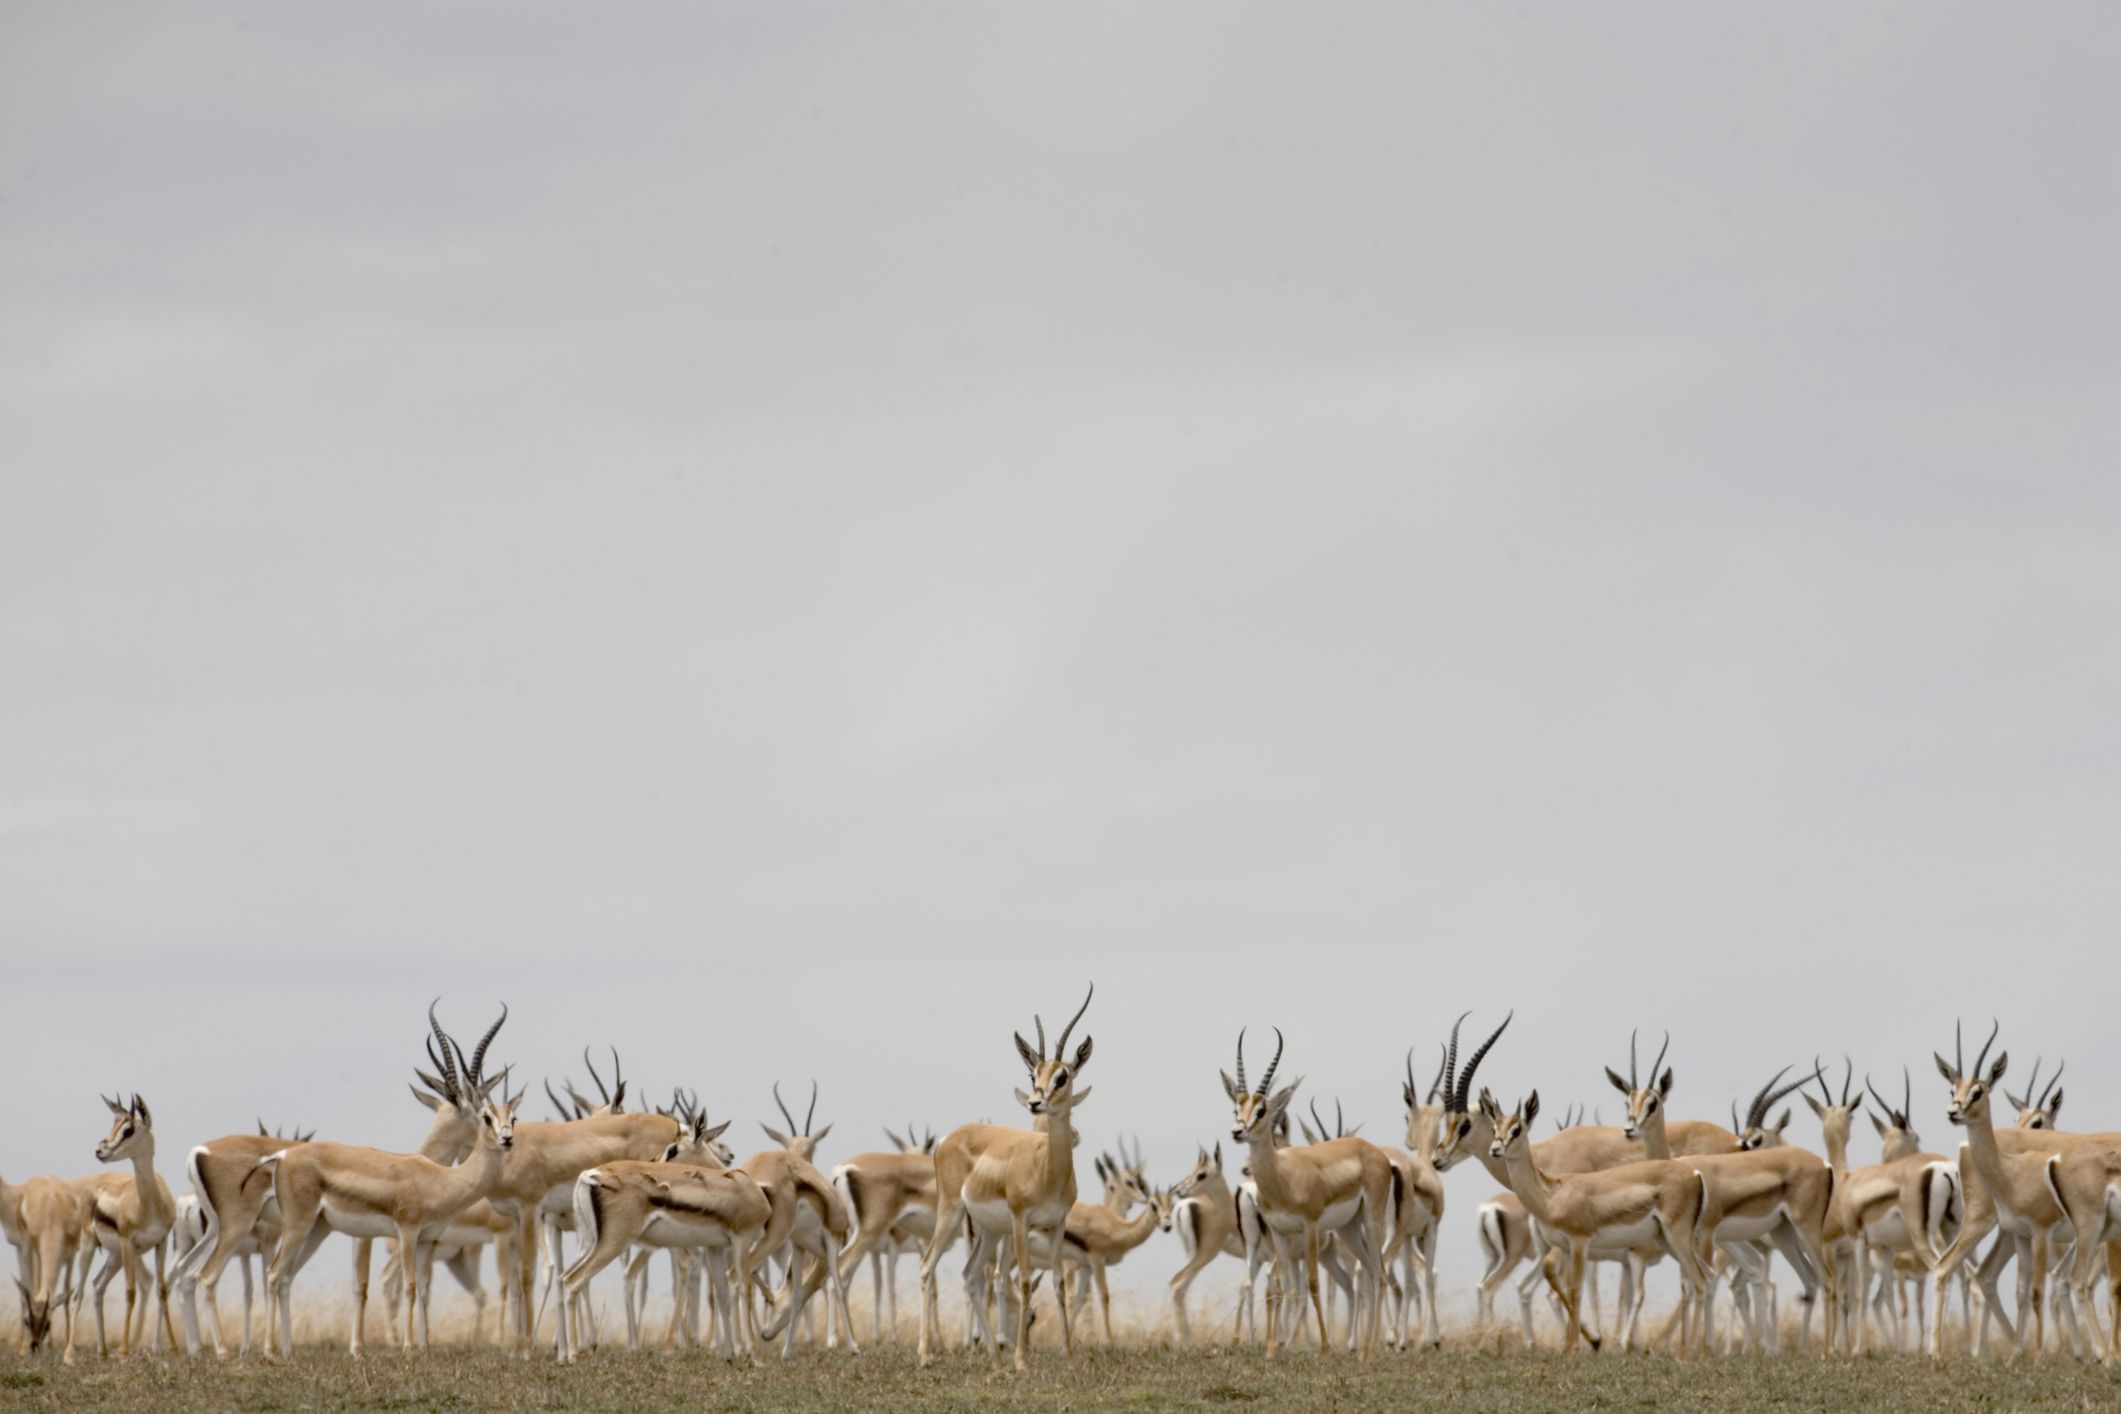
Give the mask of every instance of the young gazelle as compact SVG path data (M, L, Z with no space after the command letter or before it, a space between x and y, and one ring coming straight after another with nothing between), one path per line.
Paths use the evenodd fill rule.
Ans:
M1491 1133L1490 1155L1505 1165L1514 1190L1537 1223L1560 1235L1566 1247L1562 1297L1567 1319L1564 1353L1576 1352L1582 1272L1594 1241L1626 1251L1653 1241L1677 1261L1683 1282L1679 1354L1688 1354L1689 1322L1686 1315L1712 1279L1696 1247L1704 1236L1699 1226L1708 1207L1708 1184L1694 1166L1704 1160L1649 1160L1582 1174L1555 1176L1542 1172L1532 1155L1528 1134L1539 1109L1535 1090L1513 1114L1504 1115L1485 1090L1479 1102Z
M1397 1223L1394 1169L1381 1150L1353 1135L1310 1146L1278 1148L1273 1138L1274 1120L1286 1111L1302 1077L1276 1092L1271 1085L1284 1048L1278 1028L1276 1052L1257 1090L1246 1084L1239 1032L1236 1080L1222 1073L1225 1091L1233 1105L1233 1138L1248 1145L1251 1179L1256 1186L1259 1210L1276 1248L1276 1271L1269 1290L1265 1348L1268 1359L1275 1353L1279 1301L1295 1263L1300 1261L1323 1353L1329 1341L1318 1279L1321 1243L1327 1233L1340 1234L1362 1269L1359 1349L1366 1355L1375 1352L1382 1326L1383 1250ZM1291 1239L1300 1239L1299 1251L1292 1258Z
M936 1202L933 1132L916 1143L911 1127L904 1138L886 1129L893 1151L860 1154L833 1169L831 1179L854 1224L854 1237L841 1255L841 1280L849 1280L866 1254L872 1263L875 1339L897 1338L895 1261L911 1242L919 1252L934 1234ZM891 1304L888 1327L885 1320L885 1296Z
M34 1177L9 1192L7 1237L17 1246L19 1272L16 1281L28 1354L35 1355L50 1336L51 1310L59 1282L71 1273L72 1295L67 1302L67 1327L63 1363L73 1364L79 1306L89 1261L95 1249L89 1192L80 1184L53 1177Z
M1200 1146L1195 1167L1170 1190L1172 1198L1171 1225L1179 1237L1186 1262L1169 1280L1178 1341L1182 1346L1192 1341L1186 1306L1186 1293L1201 1271L1222 1254L1243 1259L1246 1254L1238 1223L1236 1199L1224 1175L1220 1142L1211 1150Z
M89 1293L96 1309L99 1353L105 1353L102 1297L115 1267L122 1266L126 1279L126 1318L121 1349L129 1357L133 1347L136 1298L140 1304L140 1316L153 1323L152 1348L160 1350L165 1330L174 1349L175 1334L169 1311L168 1247L176 1213L172 1192L153 1168L154 1140L151 1115L144 1100L136 1094L126 1101L103 1098L113 1117L111 1131L95 1150L98 1160L106 1164L130 1161L131 1174L95 1176L80 1183L88 1195L95 1239L111 1255ZM151 1297L147 1288L145 1257L153 1253L156 1280Z
M367 1238L394 1237L407 1257L406 1345L427 1350L429 1295L426 1250L451 1220L492 1191L501 1178L505 1158L514 1141L513 1106L521 1097L488 1093L506 1072L489 1080L482 1074L483 1055L476 1052L463 1081L471 1094L489 1094L479 1113L479 1143L462 1163L448 1167L417 1153L407 1155L343 1144L314 1142L290 1146L259 1161L272 1172L283 1227L268 1274L268 1286L278 1311L282 1352L292 1350L291 1282L313 1234L327 1213L332 1229Z
M965 1125L949 1133L936 1150L938 1216L935 1233L924 1253L921 1270L922 1305L918 1360L929 1364L939 1325L936 1266L956 1237L961 1217L970 1220L974 1263L988 1262L995 1244L1008 1237L1018 1278L1015 1368L1027 1369L1032 1270L1029 1235L1034 1231L1057 1232L1065 1222L1077 1192L1073 1161L1072 1109L1078 1098L1073 1083L1092 1054L1093 1041L1087 1036L1072 1059L1066 1055L1066 1043L1094 995L1094 986L1062 1032L1051 1057L1047 1056L1042 1021L1036 1021L1040 1044L1035 1052L1019 1033L1013 1039L1029 1074L1030 1092L1015 1092L1031 1115L1049 1121L1046 1133L986 1124ZM1066 1355L1073 1360L1072 1331L1056 1242L1051 1270ZM999 1363L1000 1344L990 1342Z
M1103 1203L1074 1203L1065 1226L1062 1260L1077 1282L1076 1298L1079 1307L1085 1302L1092 1282L1100 1303L1105 1345L1112 1345L1107 1269L1122 1262L1125 1256L1148 1239L1163 1221L1152 1191L1139 1180L1138 1154L1130 1166L1122 1166L1100 1157L1097 1162L1106 1185ZM1141 1214L1128 1216L1135 1205L1142 1205Z

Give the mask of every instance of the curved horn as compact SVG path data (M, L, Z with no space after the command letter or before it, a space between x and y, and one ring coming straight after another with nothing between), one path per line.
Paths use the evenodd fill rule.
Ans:
M1871 1078L1866 1074L1866 1087L1874 1102L1885 1115L1888 1121L1896 1127L1902 1127L1902 1116L1877 1092Z
M1963 1055L1963 1020L1955 1020L1955 1046L1954 1069L1957 1076L1962 1077L1966 1074Z
M1035 1013L1034 1019L1038 1040L1038 1058L1042 1060L1046 1059L1046 1038L1043 1027L1042 1016Z
M1321 1141L1329 1138L1338 1137L1337 1133L1329 1132L1323 1121L1316 1104L1315 1095L1308 1104L1318 1134Z
M1243 1055L1243 1042L1245 1034L1245 1029L1241 1028L1236 1045L1236 1070L1237 1086L1240 1094L1250 1093L1246 1079Z
M1755 1123L1764 1124L1767 1114L1777 1102L1800 1089L1814 1079L1819 1079L1824 1084L1823 1077L1820 1073L1815 1062L1815 1071L1775 1090L1767 1098Z
M1477 1048L1468 1060L1465 1070L1458 1078L1453 1108L1464 1113L1469 1098L1471 1082L1482 1060L1510 1023L1514 1016L1514 1008L1505 1019L1487 1039Z
M1911 1092L1911 1079L1905 1062L1903 1068L1904 1091L1903 1106L1900 1112L1902 1128L1906 1127L1910 1120L1912 1111Z
M484 1079L483 1062L488 1048L508 1017L508 1007L503 1002L500 1016L487 1030L475 1047L471 1057L469 1081L475 1091Z
M800 1134L801 1132L778 1092L778 1083L777 1078L773 1083L773 1098L792 1134Z
M563 1121L572 1118L573 1114L569 1106L565 1105L554 1092L548 1077L544 1082L544 1088L550 1102Z
M1434 1104L1440 1095L1448 1087L1448 1072L1447 1067L1448 1057L1444 1052L1440 1042L1440 1060L1438 1073L1427 1093L1425 1103Z
M1757 1092L1748 1109L1746 1119L1746 1128L1757 1127L1771 1103L1770 1092L1791 1067L1785 1065Z
M1263 1096L1271 1094L1272 1082L1284 1050L1285 1042L1280 1029L1276 1026L1277 1045L1275 1053L1261 1082L1258 1093Z
M1094 994L1094 982L1091 982L1085 1000L1060 1034L1055 1046L1054 1059L1064 1059L1068 1041L1074 1027L1086 1011Z
M447 1098L457 1099L461 1094L461 1087L451 1056L449 1039L440 1026L436 1014L439 996L430 1004L429 1019L434 1041L440 1043L441 1054L436 1056L433 1041L429 1046L430 1058L439 1068L452 1093Z
M1451 1033L1445 1060L1445 1097L1447 1103L1455 1092L1459 1035L1463 1021L1471 1014L1469 1010L1460 1015L1454 1023Z
M1406 1053L1405 1060L1405 1090L1410 1108L1415 1102L1415 1096L1419 1095L1418 1086L1412 1066L1412 1057L1413 1049L1410 1045Z
M1652 1086L1658 1084L1658 1076L1669 1048L1669 1030L1664 1033L1664 1040L1657 1057L1652 1066L1649 1079Z
M813 1118L818 1096L818 1082L813 1078L812 1093L802 1132L806 1137L811 1131L811 1123Z
M1975 1063L1974 1071L1977 1075L1982 1071L1986 1058L1993 1043L2000 1031L2000 1020L1995 1020L1992 1026L1992 1031L1989 1037L1984 1043Z
M2043 1109L2047 1107L2048 1098L2053 1094L2061 1078L2064 1066L2059 1062L2057 1069L2050 1078L2046 1088L2042 1093L2038 1102L2039 1107Z
M612 1095L594 1066L589 1047L586 1044L582 1056L603 1103L608 1106L612 1103Z
M1852 1060L1845 1052L1845 1072L1841 1103L1845 1107L1849 1105L1853 1068Z
M1637 1090L1641 1088L1640 1084L1637 1051L1637 1033L1636 1029L1631 1029L1630 1046L1630 1063L1629 1082L1631 1090Z

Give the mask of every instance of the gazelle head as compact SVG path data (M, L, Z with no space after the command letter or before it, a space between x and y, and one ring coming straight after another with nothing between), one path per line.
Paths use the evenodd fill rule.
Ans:
M1933 1054L1939 1070L1952 1088L1948 1117L1953 1124L1964 1126L1988 1121L1991 1097L2007 1066L2007 1051L1999 1053L1985 1074L1983 1068L2000 1028L1997 1021L1970 1071L1963 1065L1963 1035L1955 1026L1955 1061L1948 1064L1940 1054Z
M1094 996L1094 982L1086 994L1085 1000L1060 1034L1051 1056L1047 1055L1046 1039L1041 1016L1034 1017L1039 1044L1035 1052L1020 1033L1012 1033L1015 1044L1029 1074L1030 1091L1015 1090L1016 1097L1034 1117L1068 1113L1089 1091L1075 1091L1074 1080L1093 1053L1093 1038L1087 1035L1071 1059L1066 1054L1068 1040Z
M1211 1152L1206 1146L1198 1146L1198 1158L1192 1169L1173 1186L1172 1191L1178 1199L1193 1196L1211 1177L1220 1177L1224 1171L1221 1147L1219 1141Z
M1167 1233L1171 1232L1174 1225L1176 1201L1174 1189L1166 1188L1152 1191L1149 1200L1156 1215L1157 1225L1160 1230Z
M36 1355L51 1332L50 1301L38 1299L26 1284L18 1276L15 1281L20 1298L21 1316L28 1354Z
M563 1077L562 1083L565 1099L554 1092L548 1079L544 1087L549 1100L562 1121L626 1113L624 1103L628 1083L623 1077L621 1062L614 1046L610 1048L614 1075L613 1085L607 1088L592 1061L589 1048L585 1046L583 1060L599 1093L599 1098L592 1099L574 1088L570 1077Z
M1439 1042L1439 1067L1425 1095L1420 1090L1414 1073L1411 1046L1406 1055L1406 1075L1402 1088L1406 1122L1406 1147L1416 1153L1433 1152L1440 1135L1449 1060L1448 1047Z
M1830 1145L1837 1143L1845 1145L1849 1137L1854 1115L1862 1106L1865 1097L1859 1092L1852 1092L1853 1062L1845 1053L1845 1072L1838 1101L1833 1088L1824 1077L1823 1068L1815 1055L1815 1075L1820 1086L1821 1099L1814 1099L1808 1090L1801 1092L1807 1104L1822 1123L1823 1134Z
M1784 1133L1791 1121L1792 1111L1787 1107L1770 1123L1768 1116L1774 1105L1815 1079L1825 1082L1818 1071L1800 1077L1797 1081L1778 1087L1778 1083L1791 1067L1785 1066L1758 1091L1751 1102L1741 1124L1738 1120L1733 1102L1734 1131L1739 1152L1783 1146Z
M1240 1030L1236 1051L1236 1079L1222 1071L1221 1078L1234 1110L1232 1135L1237 1142L1273 1144L1276 1124L1285 1120L1289 1104L1302 1081L1301 1076L1277 1092L1271 1088L1285 1045L1281 1031L1276 1027L1277 1047L1257 1090L1247 1083L1243 1052L1244 1031Z
M1903 1069L1904 1098L1900 1107L1891 1106L1866 1076L1866 1088L1878 1112L1870 1117L1881 1142L1882 1158L1886 1163L1919 1152L1922 1142L1911 1125L1911 1078L1904 1064Z
M2018 1111L2017 1124L2019 1128L2030 1130L2054 1129L2064 1096L2059 1083L2064 1067L2060 1063L2043 1090L2038 1079L2042 1061L2037 1058L2024 1095L2014 1095L2008 1091L2004 1092L2007 1102Z
M130 1158L136 1154L152 1148L152 1120L145 1101L135 1093L130 1099L101 1096L114 1118L108 1135L96 1146L96 1155L100 1162L111 1163Z
M818 1084L814 1079L809 1105L804 1122L798 1126L779 1094L777 1079L773 1084L774 1100L788 1126L786 1133L761 1122L761 1127L773 1142L807 1162L813 1160L818 1145L832 1128L831 1122L812 1133L811 1127L818 1097Z
M909 1124L903 1137L886 1126L883 1131L892 1147L905 1156L914 1157L926 1155L932 1156L937 1139L932 1129L923 1131L918 1127Z
M429 1009L430 1036L425 1045L435 1072L414 1070L419 1084L411 1088L416 1099L436 1113L425 1150L460 1158L478 1143L480 1110L492 1089L503 1084L500 1074L473 1084L472 1077L480 1074L487 1048L508 1017L506 1005L474 1049L468 1062L460 1046L440 1026L435 1014L438 997Z
M1504 1114L1491 1096L1484 1089L1480 1097L1480 1109L1491 1127L1493 1136L1490 1142L1490 1155L1497 1160L1505 1160L1525 1150L1530 1141L1531 1127L1539 1112L1539 1097L1535 1089L1520 1104L1516 1113Z
M1645 1129L1662 1126L1664 1108L1674 1084L1674 1072L1662 1065L1669 1046L1669 1032L1650 1070L1647 1083L1641 1078L1637 1062L1637 1032L1630 1031L1630 1074L1625 1081L1610 1066L1604 1070L1608 1080L1626 1099L1626 1108L1621 1127L1624 1134L1630 1140L1642 1141Z
M1441 1173L1463 1158L1477 1154L1491 1133L1485 1116L1476 1111L1472 1103L1472 1081L1479 1065L1513 1018L1513 1011L1470 1056L1462 1072L1457 1067L1459 1024L1454 1024L1447 1051L1445 1073L1445 1103L1442 1138L1432 1163Z
M1137 1178L1134 1171L1116 1162L1108 1155L1099 1155L1095 1161L1095 1169L1104 1186L1104 1203L1122 1217L1127 1216L1137 1204L1148 1202L1150 1197L1148 1186Z
M717 1140L733 1121L710 1126L704 1108L698 1105L696 1095L681 1090L674 1095L673 1114L679 1125L679 1132L662 1154L662 1161L668 1163L714 1164L726 1168L733 1162L734 1154Z

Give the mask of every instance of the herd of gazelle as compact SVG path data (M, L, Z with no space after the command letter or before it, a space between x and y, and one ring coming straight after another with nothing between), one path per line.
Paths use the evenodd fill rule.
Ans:
M1947 1285L1957 1277L1975 1349L1993 1322L2022 1349L2044 1350L2049 1291L2073 1350L2121 1360L2121 1135L2060 1131L2060 1071L2019 1097L1999 1091L2007 1056L1935 1057L1965 1142L1957 1159L1923 1151L1910 1123L1911 1079L1897 1107L1846 1066L1837 1092L1820 1065L1786 1084L1780 1072L1729 1125L1668 1117L1675 1081L1661 1050L1648 1071L1604 1072L1626 1101L1621 1125L1568 1123L1537 1140L1538 1092L1507 1108L1472 1082L1508 1017L1459 1064L1459 1018L1425 1092L1407 1060L1405 1149L1371 1143L1317 1111L1292 1144L1290 1108L1301 1078L1276 1087L1282 1036L1256 1086L1247 1076L1243 1032L1222 1082L1245 1167L1233 1188L1218 1141L1170 1188L1149 1185L1138 1149L1095 1158L1103 1201L1080 1200L1073 1151L1092 1039L1068 1047L1089 995L1052 1044L1035 1018L1036 1047L1017 1034L1029 1129L974 1122L937 1138L887 1132L892 1148L817 1168L816 1089L800 1126L773 1087L787 1129L762 1126L775 1146L738 1165L694 1096L679 1091L668 1110L627 1111L621 1074L592 1101L564 1082L557 1123L518 1119L522 1093L485 1063L507 1009L467 1053L434 1019L414 1094L433 1113L424 1142L409 1154L256 1130L197 1145L185 1158L192 1193L180 1202L155 1170L152 1112L140 1096L106 1101L112 1117L96 1176L0 1185L0 1224L17 1250L23 1326L32 1354L50 1339L55 1305L66 1317L65 1358L72 1359L80 1304L92 1297L98 1350L108 1350L102 1297L116 1273L127 1278L121 1349L178 1340L169 1294L175 1285L188 1351L202 1348L196 1296L203 1287L215 1352L226 1355L215 1291L228 1262L242 1262L249 1349L249 1254L265 1259L268 1355L292 1350L291 1282L331 1232L354 1239L353 1353L360 1353L372 1243L392 1245L386 1288L404 1287L402 1343L424 1350L436 1261L478 1294L477 1253L495 1247L507 1339L526 1354L548 1303L559 1359L573 1361L593 1331L587 1288L597 1273L621 1263L630 1345L654 1254L669 1253L675 1305L670 1341L736 1358L778 1338L784 1357L823 1291L827 1344L856 1346L845 1290L865 1257L873 1263L878 1337L894 1258L920 1256L919 1358L928 1362L941 1339L937 1268L962 1238L971 1340L1025 1365L1036 1281L1049 1275L1063 1348L1073 1355L1071 1309L1095 1290L1111 1340L1106 1271L1160 1228L1179 1234L1186 1261L1170 1282L1178 1340L1191 1341L1186 1294L1201 1271L1224 1254L1244 1263L1237 1330L1251 1329L1256 1277L1267 1269L1263 1349L1315 1336L1331 1345L1328 1294L1346 1294L1346 1343L1360 1355L1407 1344L1418 1312L1438 1343L1434 1253L1444 1205L1441 1174L1470 1156L1506 1190L1479 1208L1481 1315L1517 1265L1526 1342L1541 1285L1561 1317L1565 1350L1603 1341L1582 1296L1592 1262L1620 1265L1620 1345L1638 1347L1647 1268L1671 1259L1682 1297L1660 1337L1681 1355L1714 1344L1716 1291L1732 1289L1731 1345L1766 1349L1777 1341L1770 1262L1780 1254L1803 1288L1802 1338L1823 1295L1825 1349L1862 1353L1877 1322L1900 1338L1902 1282L1913 1281L1930 1353L1943 1352ZM1800 1092L1822 1125L1824 1157L1785 1140L1788 1095ZM1851 1167L1850 1134L1868 1099L1882 1159ZM2018 1260L2017 1324L2006 1314L1998 1279ZM2018 1113L2013 1128L1995 1127L1998 1094ZM2111 1310L2103 1328L2096 1313L2102 1272Z

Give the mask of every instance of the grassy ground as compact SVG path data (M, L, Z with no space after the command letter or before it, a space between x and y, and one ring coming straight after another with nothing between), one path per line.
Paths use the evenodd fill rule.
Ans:
M317 1346L284 1365L150 1359L127 1364L89 1359L71 1368L0 1354L0 1410L521 1410L971 1408L1039 1410L1242 1406L1278 1409L1552 1411L1665 1408L1718 1410L1862 1409L1868 1414L1896 1411L2121 1410L2121 1375L2065 1357L2029 1362L1957 1359L1941 1363L1905 1356L1830 1361L1794 1356L1677 1362L1666 1358L1500 1354L1468 1348L1381 1358L1368 1364L1301 1353L1266 1364L1256 1350L1087 1349L1072 1367L1043 1349L1028 1376L998 1373L985 1360L954 1352L923 1372L902 1347L854 1357L812 1352L753 1368L731 1367L709 1358L603 1352L570 1369L512 1358L487 1348L442 1348L423 1360L380 1349L357 1363L336 1348Z

